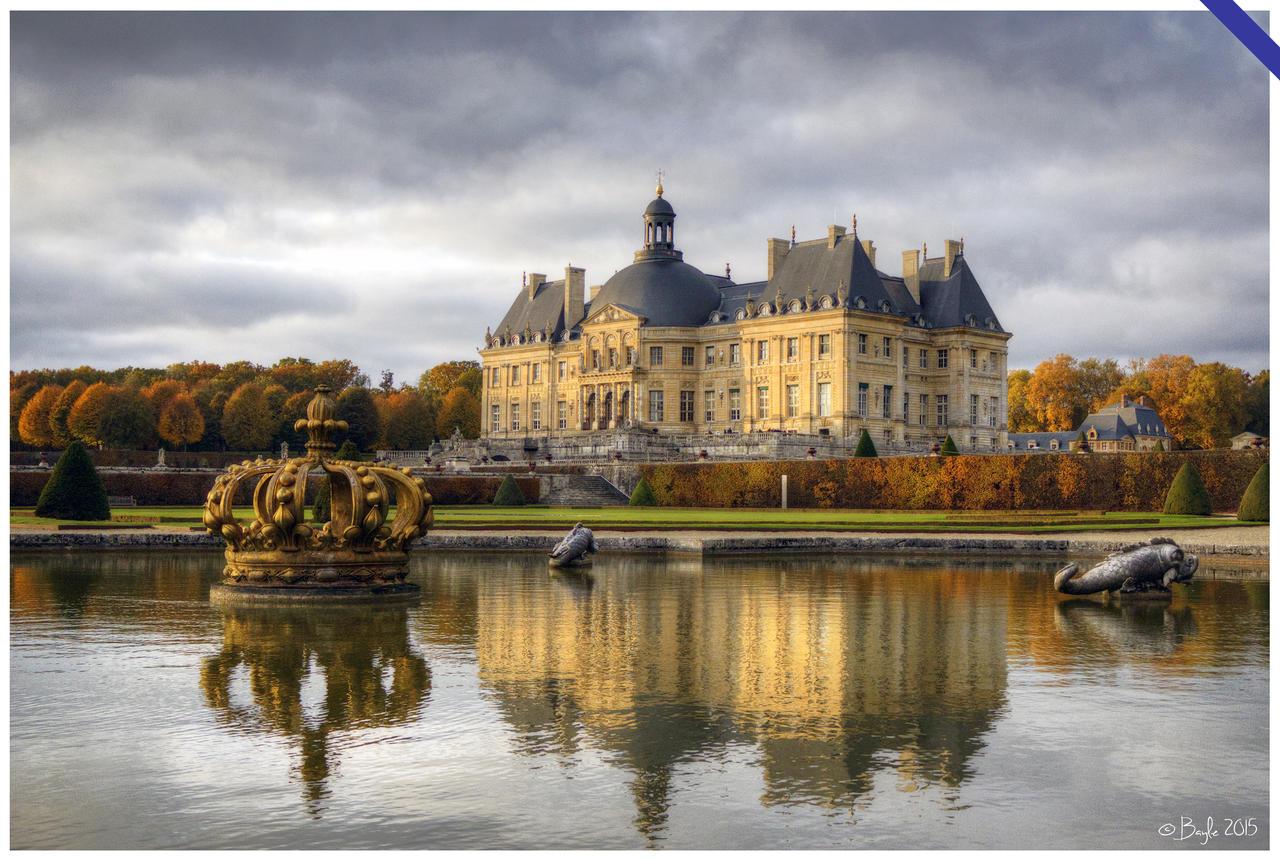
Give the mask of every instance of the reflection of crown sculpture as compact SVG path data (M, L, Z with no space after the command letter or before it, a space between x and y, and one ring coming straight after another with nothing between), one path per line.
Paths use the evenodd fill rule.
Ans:
M211 598L243 597L304 598L341 596L378 597L416 595L420 587L406 582L409 549L432 522L431 499L421 478L413 477L408 469L330 459L333 433L347 430L347 422L335 420L336 406L326 386L317 386L316 395L307 407L307 418L296 421L295 430L308 430L307 455L287 460L257 460L231 466L215 483L207 497L203 520L210 534L223 536L227 543L224 582L211 588ZM329 482L331 518L323 523L306 521L308 478ZM255 518L246 525L233 515L233 501L241 485L256 482L252 495ZM394 497L395 519L387 523Z

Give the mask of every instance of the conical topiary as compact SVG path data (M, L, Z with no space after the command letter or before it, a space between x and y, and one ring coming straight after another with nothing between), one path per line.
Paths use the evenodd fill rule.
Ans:
M40 494L35 511L36 516L69 520L110 520L110 511L105 489L88 453L80 441L72 441L55 465L49 479Z
M330 481L326 478L320 482L317 494L312 506L313 521L322 522L329 520L331 516L331 508ZM361 460L359 449L351 439L346 439L333 456L335 460L354 461Z
M634 489L629 502L629 506L640 506L653 507L657 505L656 499L650 486L644 478L642 477Z
M1071 449L1076 452L1089 452L1090 448L1084 431L1081 430L1075 442L1071 445Z
M1164 509L1164 514L1184 514L1207 515L1212 513L1212 502L1201 478L1191 462L1186 461L1175 476L1167 496Z
M1254 475L1243 496L1237 511L1237 519L1242 521L1269 522L1269 464L1263 464Z
M948 434L943 443L939 452L940 456L954 456L959 454L958 449L951 435Z
M868 431L864 428L861 433L854 455L856 457L877 457L878 454L870 435Z
M1166 450L1161 440L1157 440L1156 444L1152 449L1152 451L1159 452L1163 452Z
M496 493L492 504L496 506L524 506L527 501L522 491L512 475L505 475Z

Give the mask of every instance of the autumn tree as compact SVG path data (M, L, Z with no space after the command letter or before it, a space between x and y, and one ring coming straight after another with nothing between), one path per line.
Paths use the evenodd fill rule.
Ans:
M20 414L19 425L20 438L24 443L36 447L50 446L53 442L53 434L50 418L51 412L64 388L56 385L45 385L27 403Z
M420 378L418 388L421 393L433 392L442 398L452 389L460 384L460 377L469 370L475 370L479 375L479 363L475 361L455 361L442 362L424 372ZM474 391L473 397L479 398L479 391Z
M347 359L333 359L320 362L315 367L316 385L328 385L333 392L340 392L354 384L361 375L359 367Z
M1257 374L1250 377L1246 397L1246 413L1247 421L1244 429L1263 436L1269 436L1269 370L1263 370Z
M1026 407L1041 429L1049 431L1073 430L1086 415L1083 395L1079 386L1079 369L1073 357L1066 354L1058 354L1054 359L1041 362L1035 369L1024 390Z
M382 447L394 450L420 450L429 447L435 438L435 414L427 402L415 391L408 389L393 393L378 402L382 425Z
M1187 389L1183 399L1186 416L1184 439L1189 443L1204 449L1229 446L1230 438L1244 429L1247 419L1247 404L1248 381L1242 370L1217 362L1195 365L1188 376Z
M1186 441L1188 429L1188 415L1185 400L1192 370L1195 366L1194 360L1188 355L1168 355L1162 354L1145 362L1143 367L1148 383L1148 390L1155 407L1171 436L1180 442Z
M1020 369L1009 372L1007 385L1008 395L1008 432L1018 433L1031 432L1042 430L1027 406L1026 399L1026 387L1032 376L1032 371L1025 369Z
M150 403L140 390L123 386L113 388L102 404L98 424L98 435L103 445L113 448L132 449L148 447L156 440L156 422Z
M231 450L250 451L264 450L270 446L276 423L275 417L271 414L263 388L253 383L245 383L236 388L226 402L222 415L221 428L223 437Z
M478 401L481 396L483 377L481 369L478 367L469 368L458 375L455 385L465 389Z
M88 387L86 383L78 379L72 381L61 393L50 412L49 419L53 440L53 446L65 449L75 438L70 429L68 423L71 410L75 402Z
M188 445L199 441L204 435L205 425L203 417L191 396L181 392L168 400L162 409L158 424L158 432L161 438L175 446L180 446L185 450Z
M361 451L371 450L380 437L381 431L379 414L371 392L367 388L354 386L348 388L339 395L336 402L337 419L348 422L347 438L352 440Z
M103 441L100 435L100 418L103 407L113 391L113 387L104 382L98 382L89 386L74 403L68 417L68 428L75 438L90 446L101 446Z
M480 402L461 386L455 386L444 397L436 419L436 430L439 437L451 436L456 427L464 438L473 439L480 435Z
M308 405L314 397L314 391L307 390L292 395L286 400L280 411L280 421L272 443L286 442L292 449L300 451L308 441L308 432L304 429L300 431L295 429L295 424L298 419L306 418L306 410Z
M1080 396L1081 422L1090 413L1103 408L1119 398L1112 399L1112 394L1121 384L1124 378L1124 374L1115 359L1109 358L1102 360L1090 357L1079 362L1077 368L1077 380L1076 385Z

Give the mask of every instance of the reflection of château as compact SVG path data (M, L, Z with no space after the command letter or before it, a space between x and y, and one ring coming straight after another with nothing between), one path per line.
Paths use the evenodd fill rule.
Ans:
M586 595L562 588L549 595L537 583L488 589L481 580L477 596L477 653L482 681L496 692L506 718L520 731L526 750L570 753L584 745L609 751L638 776L632 785L642 830L649 834L665 820L666 785L672 765L698 752L746 737L763 751L766 803L787 803L818 798L849 806L870 791L874 776L891 760L898 776L917 785L956 785L969 774L969 761L1003 704L1006 679L1006 610L984 578L953 579L934 569L913 574L912 589L888 588L888 580L903 575L864 569L855 576L832 574L830 560L798 561L784 574L760 574L750 571L684 577L678 561L667 568L668 585L661 590L633 589L624 559Z
M309 809L318 816L337 757L333 744L335 733L409 723L417 718L430 687L430 672L424 659L410 646L405 609L344 607L340 609L267 607L226 609L222 651L204 660L200 680L207 702L227 725L259 733L281 736L297 744L300 754L299 768ZM323 679L323 698L316 710L304 706L303 686L317 674ZM247 671L247 691L242 697L234 680L240 667Z

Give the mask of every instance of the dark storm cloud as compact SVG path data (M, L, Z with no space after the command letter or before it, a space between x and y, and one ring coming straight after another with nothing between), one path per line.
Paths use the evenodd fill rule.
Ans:
M1012 340L1010 365L1031 365L1058 352L1123 358L1183 351L1256 369L1267 365L1268 75L1208 13L811 13L800 14L440 13L14 13L11 18L11 361L18 367L120 361L164 364L194 357L272 361L282 355L349 356L370 373L392 366L404 380L447 358L471 358L485 328L501 318L527 269L559 278L568 263L587 267L591 285L630 262L655 167L665 166L686 260L714 274L730 262L737 280L762 279L767 236L814 236L858 211L860 234L876 240L880 268L896 274L901 250L964 235L969 259ZM383 336L351 344L327 331L325 311L382 325ZM225 329L252 315L267 321L235 335Z

